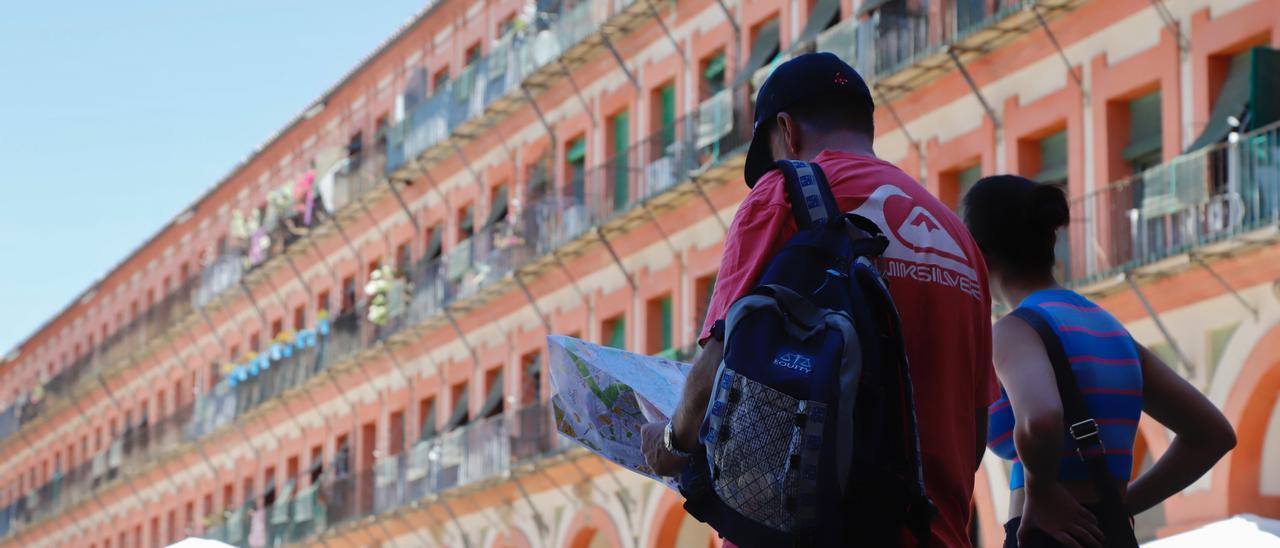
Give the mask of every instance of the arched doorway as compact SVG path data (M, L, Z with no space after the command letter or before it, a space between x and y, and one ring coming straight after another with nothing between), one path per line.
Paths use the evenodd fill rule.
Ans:
M580 510L569 524L565 545L566 548L617 548L623 546L620 533L612 517L599 506L592 505Z
M1224 413L1236 428L1237 446L1227 457L1227 514L1246 512L1272 517L1280 517L1280 465L1275 462L1280 455L1280 425L1273 424L1280 415L1280 326L1271 328L1251 352L1227 399Z
M710 527L688 515L682 507L682 499L673 492L665 492L653 517L652 532L648 546L652 548L706 548L718 546L718 536Z

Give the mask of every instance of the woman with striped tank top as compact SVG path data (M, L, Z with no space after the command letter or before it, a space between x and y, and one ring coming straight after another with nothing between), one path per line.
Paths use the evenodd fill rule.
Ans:
M1017 311L999 320L993 328L995 366L1002 396L989 409L988 447L998 456L1012 461L1010 519L1006 524L1006 547L1063 546L1136 546L1130 516L1155 506L1206 473L1236 443L1232 427L1212 403L1141 344L1136 343L1118 320L1086 298L1059 285L1053 274L1056 232L1068 223L1068 205L1061 190L1014 175L984 177L965 197L965 221L985 257L993 296ZM1149 470L1130 482L1137 425L1143 411L1176 434L1169 448ZM1089 415L1084 427L1070 420L1072 413ZM1055 380L1055 360L1063 386Z

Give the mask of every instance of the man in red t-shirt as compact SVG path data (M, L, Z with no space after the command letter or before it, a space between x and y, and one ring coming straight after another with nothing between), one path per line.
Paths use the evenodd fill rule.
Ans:
M850 66L829 53L803 55L779 66L759 91L754 132L744 173L751 192L739 207L725 242L721 266L700 341L704 344L671 422L645 425L642 441L648 463L661 474L676 475L685 465L681 450L695 447L716 370L723 355L722 341L712 337L712 326L725 316L732 304L752 289L766 265L796 231L781 172L771 169L774 158L812 161L821 165L841 210L861 215L877 223L890 242L878 265L898 308L914 388L927 494L940 511L930 524L934 544L966 547L974 477L985 445L986 408L998 394L992 370L990 304L984 261L960 219L934 196L897 167L873 156L872 100L864 82Z

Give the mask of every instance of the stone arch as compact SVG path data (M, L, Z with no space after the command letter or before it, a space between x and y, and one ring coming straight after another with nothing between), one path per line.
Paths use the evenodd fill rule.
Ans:
M1225 402L1224 413L1236 429L1237 445L1215 472L1216 484L1225 485L1226 513L1249 512L1272 516L1280 516L1280 496L1264 494L1261 489L1263 463L1262 459L1266 433L1280 394L1280 326L1274 326L1258 342L1248 356Z
M593 503L582 507L573 516L565 529L561 546L565 548L589 548L598 541L596 536L600 536L607 545L615 547L625 547L619 527L613 517L603 508Z

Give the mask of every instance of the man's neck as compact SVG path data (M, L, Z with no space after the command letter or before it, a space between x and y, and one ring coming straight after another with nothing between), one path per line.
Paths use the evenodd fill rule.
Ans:
M813 159L822 151L827 150L872 158L876 157L873 150L871 141L862 135L851 133L831 133L814 139L804 156Z

